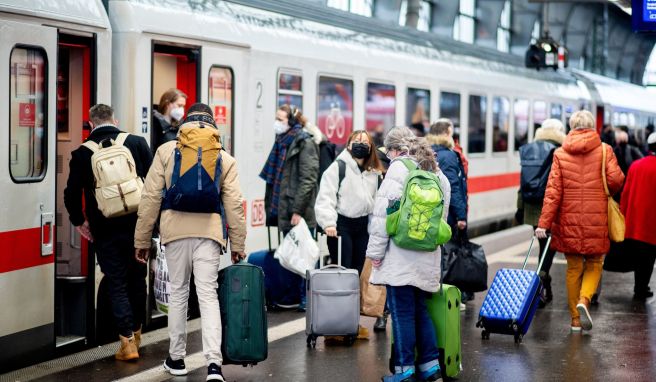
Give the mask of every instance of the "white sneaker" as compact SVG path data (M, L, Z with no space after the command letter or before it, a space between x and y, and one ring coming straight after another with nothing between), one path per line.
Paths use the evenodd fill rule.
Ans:
M460 305L460 311L462 312L466 311L466 304L463 302L461 302Z
M580 315L580 320L582 329L587 331L591 330L593 326L593 322L587 307L584 303L580 303L578 304L577 304L576 308Z

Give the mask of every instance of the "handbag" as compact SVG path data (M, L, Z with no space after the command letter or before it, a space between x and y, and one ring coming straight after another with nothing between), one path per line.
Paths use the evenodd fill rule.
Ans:
M623 273L635 271L635 266L632 248L627 247L629 242L625 241L620 243L611 242L610 249L604 260L603 266L603 270L611 272L618 272Z
M371 260L367 258L365 261L362 272L360 276L361 305L361 314L370 317L382 317L384 312L386 300L386 287L382 285L375 285L370 283L369 281L372 270L372 265Z
M487 290L487 276L488 266L482 246L471 242L461 233L457 233L455 237L443 246L442 255L442 266L443 272L442 279L442 283L453 285L463 291L470 292L479 292Z
M608 199L608 231L610 240L614 242L620 242L624 241L625 233L625 220L620 210L619 204L611 197L607 184L606 175L606 151L605 144L602 144L602 180L605 192Z

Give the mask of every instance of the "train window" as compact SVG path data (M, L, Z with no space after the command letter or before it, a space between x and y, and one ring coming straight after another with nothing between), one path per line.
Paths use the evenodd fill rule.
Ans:
M454 138L457 139L459 138L460 125L460 115L461 99L460 94L456 93L445 92L441 92L440 97L440 118L449 118L452 122L454 126Z
M520 147L528 142L528 134L529 112L529 101L525 99L516 99L514 103L514 112L515 134L515 151L518 151Z
M539 128L544 120L547 119L547 103L543 101L535 101L533 104L533 133L538 128Z
M365 122L366 130L378 134L384 134L395 125L396 105L395 86L393 85L369 82L367 85L367 97L365 107Z
M468 153L485 153L486 133L487 96L471 95L469 97L469 116L468 139Z
M427 132L430 124L430 90L412 88L408 88L406 102L406 125L416 128L420 128Z
M302 77L301 74L280 71L278 78L278 89L277 106L279 107L286 104L296 106L302 110L303 106Z
M320 129L328 138L331 142L335 143L340 151L345 145L348 137L352 130L353 122L353 81L348 79L320 76L318 83L317 112L317 123Z
M552 118L560 120L562 119L562 106L563 105L559 104L552 103L551 105L550 118Z
M226 151L233 154L233 97L233 73L231 68L216 66L212 66L209 71L208 102L214 113L214 119L219 130L223 146Z
M493 102L493 152L506 152L508 149L508 138L510 115L510 102L508 98L504 97L494 97Z
M9 95L10 110L9 123L10 127L9 142L9 152L10 174L14 182L32 182L42 180L45 175L46 168L47 148L47 61L46 52L42 48L23 47L15 47L12 51L10 57L10 84Z

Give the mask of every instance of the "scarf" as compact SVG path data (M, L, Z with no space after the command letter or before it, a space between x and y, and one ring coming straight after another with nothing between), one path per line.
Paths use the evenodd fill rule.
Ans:
M267 160L259 176L268 184L273 186L271 206L271 216L278 216L278 210L283 167L286 157L287 151L301 129L301 125L296 125L285 133L276 136L275 141Z

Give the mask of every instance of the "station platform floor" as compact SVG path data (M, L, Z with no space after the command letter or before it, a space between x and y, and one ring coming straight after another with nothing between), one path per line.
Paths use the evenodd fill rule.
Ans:
M564 258L558 253L552 269L554 301L544 309L539 311L521 344L515 344L512 336L494 335L488 340L481 340L481 330L475 327L484 293L478 293L462 315L461 325L463 368L458 380L506 382L523 381L656 381L656 297L640 303L632 300L633 274L604 273L599 304L591 308L594 324L592 331L579 334L570 333L564 276L566 267ZM255 367L223 366L223 372L228 381L281 381L294 382L377 381L388 372L391 327L384 333L373 333L373 319L362 317L361 323L370 329L370 339L357 341L353 346L327 345L321 337L315 349L307 349L306 344L304 314L293 311L279 312L268 312L269 334L268 359ZM199 319L188 322L189 334L186 363L189 374L185 377L173 377L163 370L162 363L168 352L168 337L165 327L145 334L139 360L131 363L115 361L112 356L116 348L115 343L30 367L0 376L0 381L174 381L205 381L206 367L202 351ZM522 239L513 243L502 232L483 238L485 249L498 248L487 254L490 282L499 268L520 268L530 241ZM536 268L538 251L534 251L527 266ZM656 284L652 279L652 289L656 289ZM499 246L499 241L509 244Z

